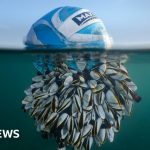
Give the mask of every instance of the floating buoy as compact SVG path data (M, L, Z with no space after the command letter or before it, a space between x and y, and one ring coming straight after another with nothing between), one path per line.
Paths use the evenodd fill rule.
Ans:
M100 147L106 139L113 143L115 132L119 132L121 121L125 115L130 115L132 108L133 102L139 102L141 98L136 94L137 87L129 76L128 72L124 65L127 59L127 55L121 55L102 53L93 51L91 52L80 51L72 53L70 49L70 53L52 53L38 56L34 64L38 74L32 78L32 83L29 88L25 92L26 96L22 102L24 110L32 117L35 119L37 130L47 137L55 137L59 149L64 149L68 146L71 146L75 149L81 149L90 150L94 141ZM110 39L101 20L96 17L90 12L88 10L74 7L61 7L52 11L37 21L31 28L27 36L26 45L29 47L42 48L40 47L50 48L51 46L57 48L77 48L82 47L93 48L97 47L102 48L110 47Z
M45 48L97 48L110 48L112 40L111 39L107 32L105 27L101 19L98 18L92 13L89 10L76 7L61 7L55 9L47 14L41 18L36 22L33 24L26 38L25 44L29 47L38 48L36 47Z

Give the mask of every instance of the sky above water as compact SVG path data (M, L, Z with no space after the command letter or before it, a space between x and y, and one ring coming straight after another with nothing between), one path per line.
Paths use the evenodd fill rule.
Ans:
M33 23L39 18L51 10L57 7L64 6L76 6L86 8L95 13L98 17L102 19L109 33L112 37L114 42L114 47L150 47L150 0L11 0L13 1L7 0L0 0L0 47L17 48L23 48L24 46L23 41L28 31Z

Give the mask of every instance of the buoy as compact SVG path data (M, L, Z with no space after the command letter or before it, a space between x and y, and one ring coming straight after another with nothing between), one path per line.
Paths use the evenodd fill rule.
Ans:
M139 102L141 98L136 94L137 87L131 79L127 70L124 65L127 59L126 55L107 54L106 52L84 51L76 51L73 53L70 49L70 53L57 53L43 54L39 55L34 64L38 74L32 78L32 83L29 88L25 92L26 95L22 102L24 110L32 117L35 119L37 130L48 137L54 137L58 145L58 149L65 150L67 146L71 146L75 149L81 149L90 150L94 140L99 147L106 139L113 143L115 133L119 131L121 122L124 116L130 115L132 108L133 102ZM27 47L44 48L106 48L111 46L110 38L101 20L99 19L88 10L75 7L61 7L52 11L37 21L31 28L27 36L26 43Z
M39 47L40 48L110 48L112 44L112 40L108 34L104 25L101 19L97 18L95 14L91 13L89 10L77 7L71 7L67 6L65 7L61 7L54 9L34 23L31 28L26 38L25 43L27 47L35 48Z

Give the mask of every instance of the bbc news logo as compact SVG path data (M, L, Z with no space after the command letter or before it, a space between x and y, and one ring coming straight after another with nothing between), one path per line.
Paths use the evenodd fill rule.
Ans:
M18 129L12 130L4 130L0 129L0 139L9 139L13 138L16 139L20 137L19 130Z
M81 25L82 25L88 21L93 20L91 19L96 19L96 16L90 12L84 12L80 14L79 14L73 18L72 19L76 24L80 26Z

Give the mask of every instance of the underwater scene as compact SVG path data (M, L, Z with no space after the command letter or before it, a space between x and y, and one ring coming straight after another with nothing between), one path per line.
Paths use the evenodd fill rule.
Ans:
M30 150L34 149L39 150L44 150L66 149L98 149L105 150L112 149L119 150L134 149L139 150L145 147L145 149L149 147L150 123L150 104L149 100L150 84L149 80L150 76L150 53L147 51L101 51L97 50L79 51L43 52L34 52L29 50L27 51L1 51L0 56L0 78L1 82L0 93L0 125L1 129L20 129L20 139L0 139L1 148L5 150L15 149Z

